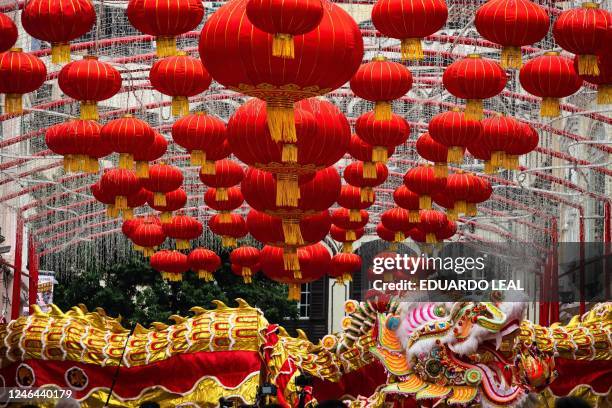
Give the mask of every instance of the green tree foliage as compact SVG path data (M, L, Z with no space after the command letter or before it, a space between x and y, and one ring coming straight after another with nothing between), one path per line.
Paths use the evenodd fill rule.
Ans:
M151 269L147 261L137 257L114 264L109 267L93 267L81 273L60 280L55 289L54 301L61 309L65 310L80 303L84 304L91 310L102 306L110 316L121 315L126 326L138 323L146 326L155 321L168 323L168 317L174 314L190 316L189 309L194 306L213 308L212 301L218 299L231 306L235 306L234 298L244 298L248 303L261 309L270 323L280 323L284 318L297 318L297 303L286 300L286 287L258 275L253 279L253 283L248 285L242 282L242 278L232 274L226 258L221 270L215 274L216 283L206 283L198 278L194 272L186 273L182 282L170 283L162 280L159 273Z

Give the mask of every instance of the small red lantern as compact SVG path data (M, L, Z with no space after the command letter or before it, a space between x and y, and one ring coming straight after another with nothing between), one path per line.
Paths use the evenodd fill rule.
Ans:
M144 147L152 144L155 138L155 132L148 123L136 118L131 115L126 115L121 118L113 120L105 124L101 130L101 135L112 148L115 152L120 153L119 168L124 169L134 169L134 163L133 155Z
M169 223L165 223L162 225L165 234L176 241L176 250L183 250L190 249L190 242L188 241L194 240L201 236L203 229L201 222L194 218L186 215L174 215Z
M345 181L349 184L360 188L361 198L363 202L372 202L374 199L374 192L373 188L384 183L388 176L388 170L385 164L380 163L376 163L376 178L364 178L363 173L364 162L358 161L350 164L345 168L343 174Z
M167 150L168 144L164 136L156 132L152 143L134 152L133 157L136 163L136 175L140 178L149 178L149 163L159 159L164 155Z
M375 193L365 198L369 199L363 202L362 198L360 188L349 185L343 185L339 194L337 201L340 206L349 210L349 217L350 221L358 222L362 220L361 210L369 208L375 201Z
M157 47L157 57L165 57L175 55L176 51L176 36L187 32L196 28L202 20L204 15L204 8L203 3L199 0L178 0L162 2L155 0L129 0L127 8L127 16L132 26L145 34L151 35L156 37Z
M349 147L349 154L356 159L364 162L363 167L363 178L376 178L376 164L372 160L373 151L374 147L361 139L357 134L352 135ZM389 147L387 150L387 158L389 158L395 153L395 147Z
M60 88L66 95L80 102L80 115L81 119L94 120L98 120L99 116L97 106L97 102L111 98L120 90L122 82L120 73L113 67L107 63L99 61L97 56L87 55L82 60L72 62L63 67L58 75L58 84Z
M581 7L564 11L558 16L553 26L553 33L556 43L564 49L578 56L578 74L583 75L599 76L600 72L597 60L597 54L601 49L606 47L605 42L611 39L609 34L612 24L612 14L607 10L599 8L599 4L592 2L584 2Z
M353 250L353 243L359 239L363 236L365 232L364 228L360 228L351 230L344 229L333 224L330 228L329 233L332 239L342 243L342 252L347 253L351 253Z
M447 218L452 221L456 221L458 219L458 215L455 211L455 198L448 193L446 187L443 191L437 192L432 194L432 201L439 206L444 208ZM469 197L471 199L473 195ZM469 202L468 205L469 208Z
M128 208L127 197L139 191L141 187L140 182L133 171L124 169L110 169L103 174L100 180L100 185L103 190L109 194L115 197L115 208L118 210L127 210Z
M609 45L608 47L602 50L597 54L598 62L599 75L595 76L581 75L582 80L597 86L597 104L612 104L612 45ZM577 71L578 65L578 55L574 59L574 66Z
M241 274L245 283L248 284L252 283L252 274L255 272L254 269L259 262L260 258L260 250L251 246L243 246L234 249L230 254L230 261L232 265L236 265L240 268Z
M390 243L391 244L389 248L391 250L396 250L397 248L397 244L395 240L396 235L394 231L388 229L381 223L379 223L376 227L376 233L380 239L381 239Z
M399 207L409 211L409 220L411 223L415 223L419 221L419 217L420 199L419 194L412 191L404 185L400 185L394 190L393 197L396 204Z
M383 56L377 56L370 62L362 64L351 80L350 85L351 89L356 96L366 100L375 102L374 116L376 120L382 120L386 121L391 119L392 107L391 101L400 98L410 91L412 84L412 76L409 70L403 65L395 62L389 61Z
M354 236L350 232L364 227L368 224L369 220L369 213L365 210L360 210L360 221L355 221L350 219L350 211L345 208L337 208L332 211L331 215L333 224L347 231L347 239L355 240Z
M135 230L140 224L143 220L139 218L133 218L128 220L125 219L123 220L121 229L123 234L127 237L131 239L131 237L133 234Z
M210 282L214 281L213 274L221 265L221 260L215 252L205 248L195 248L188 254L188 261L190 269L197 273L198 277L206 282Z
M439 242L452 238L457 232L457 226L456 222L449 220L447 220L447 221L443 227L443 228L439 230L436 234L436 240Z
M480 186L479 181L472 174L459 171L459 172L449 175L447 179L447 183L444 192L453 199L454 203L453 210L454 215L458 216L467 213L467 205L474 193Z
M14 22L6 14L0 13L0 52L5 52L12 48L16 42L18 38L18 31L16 26Z
M539 145L539 136L536 130L529 125L523 122L518 122L521 130L516 134L514 136L506 147L505 152L505 167L509 170L517 170L519 167L519 156L527 154L533 151Z
M492 152L482 143L480 143L480 137L468 145L467 149L472 156L477 159L484 161L484 174L492 174L499 168L492 166L491 161Z
M321 241L328 234L331 224L331 219L327 210L317 213L299 218L283 218L266 214L266 213L255 210L250 210L247 216L246 223L250 234L256 239L263 243L270 245L286 247L292 247L312 244Z
M374 146L371 159L373 162L386 163L389 148L393 148L402 144L407 140L410 134L410 126L406 120L399 115L391 113L391 119L386 121L380 121L376 120L374 112L370 111L361 115L357 120L355 124L355 130L361 139L373 146Z
M151 267L161 273L163 279L172 282L177 282L182 280L183 274L189 270L188 256L178 251L165 250L161 250L152 255L150 259Z
M230 212L238 208L243 204L244 200L240 187L231 187L227 189L227 200L222 201L217 199L217 193L216 188L209 188L204 195L204 200L207 206L219 212L219 218L221 223L231 222Z
M172 217L172 212L180 209L184 207L187 201L187 195L181 187L177 189L164 194L165 198L165 205L159 205L155 204L154 199L154 194L150 192L147 201L148 205L152 208L156 210L161 212L160 218L162 223L167 223L171 221Z
M137 192L127 197L127 204L128 208L122 211L122 216L124 220L128 220L133 219L134 215L134 209L142 206L147 203L148 195L149 197L149 193L145 188L140 188Z
M70 61L70 47L69 42L83 36L91 30L96 20L96 13L93 3L89 0L31 0L25 6L21 15L21 20L24 30L34 38L48 42L52 44L51 53L52 63L62 63Z
M395 207L397 208L392 208L382 213L381 220L382 225L387 229L394 232L395 236L393 242L402 242L406 237L407 232L415 225L410 222L409 212L405 209Z
M272 56L277 57L291 59L295 57L294 43L293 36L305 34L313 30L320 24L324 11L321 0L294 0L290 2L279 0L249 0L246 5L246 14L249 20L256 28L273 35L272 46Z
M235 247L239 238L246 236L248 232L244 218L238 214L232 213L230 216L230 222L221 222L220 217L218 214L211 217L208 224L210 230L214 233L221 236L223 247Z
M145 188L153 193L153 201L156 206L162 206L166 205L166 199L165 194L180 188L183 182L183 175L179 167L163 164L156 164L149 167L149 177L141 179L142 184Z
M417 139L416 146L417 153L423 158L434 163L434 175L438 178L445 178L448 172L447 159L449 148L445 145L434 140L428 133L424 133Z
M191 156L191 164L197 166L202 166L202 171L206 174L214 174L214 169L205 169L204 166L207 160L207 152L218 150L218 147L223 145L226 139L226 127L224 122L214 116L208 115L203 112L197 112L185 116L175 121L172 127L172 137L176 143L187 150ZM209 160L217 160L220 158L209 158Z
M519 137L523 132L519 122L515 119L508 116L496 115L482 120L482 131L479 143L483 144L486 149L491 152L491 165L497 168L503 167L506 162L506 150L512 142L514 138Z
M477 204L487 201L491 196L493 192L492 186L488 180L482 177L474 176L474 178L477 183L475 188L468 199L467 206L467 216L478 216Z
M445 187L446 179L436 178L434 172L433 167L428 165L424 165L411 168L404 176L404 183L408 189L419 195L419 209L431 209L431 194L441 190Z
M21 48L14 48L9 51L0 54L0 93L5 94L5 113L12 114L18 114L23 112L22 103L22 95L28 93L35 91L45 82L47 74L46 66L40 59L33 55L22 52Z
M328 276L335 278L337 282L343 285L352 281L352 275L361 270L362 265L362 261L359 255L351 253L341 253L333 256L331 260L331 268Z
M519 78L522 87L528 92L533 95L543 98L541 105L540 115L543 117L556 117L560 115L559 99L572 95L579 90L582 85L582 79L577 75L572 60L566 57L559 56L557 52L548 52L541 56L534 58L524 65L520 71Z
M441 113L432 117L428 126L430 135L433 139L449 148L447 158L448 162L459 164L463 163L463 157L465 148L479 137L482 128L481 123L477 120L466 119L468 118L457 109Z
M55 153L64 156L63 163L64 172L80 171L80 160L81 152L79 148L80 146L74 138L74 133L68 131L68 126L69 122L54 125L48 128L45 133L45 142L48 148Z
M465 112L466 119L479 120L483 118L483 99L491 98L501 93L505 86L507 81L506 74L499 64L492 60L483 58L477 54L470 54L467 57L454 62L445 69L442 80L445 88L453 95L458 98L466 99L467 101Z
M95 199L106 206L106 215L111 218L115 218L119 216L119 211L115 207L115 196L104 190L99 182L91 185L90 190Z
M141 222L134 230L130 237L132 241L137 247L142 248L143 254L145 257L149 257L153 255L156 248L163 244L166 238L161 225L155 222Z
M101 137L101 125L95 121L91 120L75 120L66 122L64 130L66 134L66 140L70 142L74 143L73 149L80 150L73 159L72 170L82 170L86 172L94 174L99 171L99 164L98 160L109 155L113 152L111 147L106 140Z
M442 212L435 210L422 210L420 213L420 221L417 228L425 233L425 243L437 243L437 234L443 231L448 222L446 215Z
M234 161L225 159L227 160L218 160L215 164L215 173L211 175L200 172L199 176L201 181L207 186L216 188L216 194L215 196L218 201L224 201L228 199L227 190L230 187L240 184L244 177L244 172L241 166Z
M173 116L183 116L189 114L189 102L188 97L193 97L205 91L211 84L212 78L208 73L199 59L189 56L181 52L176 56L167 57L157 61L151 68L149 76L150 80L152 86L161 93L172 97L171 111Z

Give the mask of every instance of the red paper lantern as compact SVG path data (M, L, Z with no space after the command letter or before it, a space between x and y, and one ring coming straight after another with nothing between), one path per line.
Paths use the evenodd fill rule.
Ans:
M16 26L14 22L6 15L0 12L0 52L4 52L9 50L13 47L16 42L18 38L18 31Z
M150 80L152 86L161 93L172 97L171 111L173 116L183 116L189 114L189 104L188 97L193 97L205 91L211 84L212 78L208 73L199 59L194 58L183 53L179 53L179 55L165 58L157 61L151 68L149 76Z
M274 35L272 42L272 55L276 57L293 59L295 55L294 42L293 37L297 35L303 35L313 30L320 24L324 11L321 0L295 0L290 2L281 0L249 0L246 5L246 12L248 19L254 26L263 31Z
M436 240L440 242L451 238L457 233L457 226L456 222L449 220L447 220L447 221L442 228L436 234Z
M183 182L183 175L179 167L163 164L156 164L149 167L149 173L148 178L141 179L142 184L145 188L153 193L153 201L155 205L160 206L166 205L166 199L165 194L180 188Z
M63 67L58 76L58 84L61 90L68 96L80 102L80 115L81 119L99 120L99 116L97 106L97 102L111 98L120 90L122 82L120 73L113 67L107 63L99 61L97 56L87 55L82 60L72 62Z
M22 103L22 95L37 90L46 80L47 71L44 63L38 58L33 55L22 52L21 48L15 48L0 54L0 93L5 94L5 113L12 114L18 114L23 112Z
M248 284L252 283L252 274L257 271L253 271L260 259L260 250L251 246L243 246L234 249L230 254L230 263L239 267L244 283Z
M403 60L422 60L424 56L421 43L421 39L433 34L444 26L448 15L447 5L444 0L425 0L421 1L411 0L379 0L374 5L372 12L372 22L377 30L385 36L401 40L401 54Z
M24 30L34 38L48 42L52 45L51 51L52 63L62 63L70 61L70 47L69 42L83 36L91 30L96 20L96 13L92 2L88 0L71 0L67 1L57 0L31 0L25 6L21 15L21 20Z
M465 112L466 119L480 120L483 116L483 99L491 98L501 93L505 86L507 81L506 74L499 64L492 60L484 58L477 54L470 54L467 57L454 62L445 69L442 80L445 88L453 95L458 98L466 99L467 101Z
M596 85L598 90L597 97L597 104L612 104L612 45L609 45L608 47L600 51L597 55L599 75L595 76L587 75L580 75L583 80L589 83ZM574 59L574 66L577 72L578 68L578 55Z
M332 239L342 243L342 252L347 253L351 253L353 250L353 243L359 239L363 236L365 232L365 228L360 228L353 230L347 230L339 227L335 225L331 225L329 233Z
M343 174L345 181L349 184L360 188L361 197L362 201L371 202L374 200L374 192L373 188L384 183L388 176L388 170L385 164L380 163L376 163L376 178L364 178L363 173L364 162L358 161L350 164L345 168Z
M352 221L358 222L362 220L361 210L364 210L370 207L375 201L375 193L367 196L368 200L364 201L362 199L360 188L349 185L343 185L340 191L340 194L337 199L339 205L349 210L349 219Z
M98 182L91 185L90 190L95 199L106 206L106 215L111 218L115 218L119 216L119 211L115 207L115 196L111 194L107 191L103 189L101 184Z
M127 204L128 208L122 211L122 215L124 220L128 220L133 219L134 214L133 211L134 209L142 206L147 203L147 198L148 200L149 192L145 189L141 187L138 191L127 197Z
M570 58L560 56L555 52L547 52L546 54L535 58L526 63L520 70L519 79L522 86L526 91L533 95L543 98L541 105L540 115L543 117L555 117L560 115L559 99L572 95L579 90L582 85L582 80L577 74Z
M372 158L374 147L368 143L362 140L357 134L351 136L351 140L349 146L349 154L356 159L364 162L363 169L363 174L364 178L376 178L376 163L372 162ZM387 148L387 158L389 158L395 153L395 146Z
M418 166L411 169L404 175L404 183L409 190L419 195L419 209L431 209L431 195L436 192L441 190L445 187L446 179L436 177L432 166L425 165L423 166Z
M382 223L378 223L376 227L376 233L381 240L391 243L390 250L395 250L397 247L397 243L393 241L395 241L395 235L396 237L395 231L390 230L385 227Z
M434 175L438 178L445 178L448 172L447 161L449 150L447 146L434 140L428 133L424 133L417 139L416 146L417 153L423 158L434 163Z
M99 164L98 160L109 155L113 152L112 148L101 135L101 125L95 121L91 120L73 120L66 123L64 129L67 135L65 139L75 144L73 148L77 150L77 154L74 158L72 170L82 170L94 174L99 171Z
M197 273L199 278L204 280L206 282L210 282L214 281L213 274L221 265L221 258L214 252L205 248L195 248L188 254L188 261L190 269Z
M227 194L227 188L240 184L244 177L244 172L241 166L237 163L231 160L219 160L215 162L215 174L205 174L200 172L199 176L201 181L207 186L216 188L216 199L220 201L224 201L228 199Z
M477 204L487 201L491 196L493 192L492 186L488 180L482 177L474 176L475 181L477 182L476 187L468 199L467 204L467 216L478 216Z
M356 96L369 101L375 102L375 107L374 112L376 120L382 120L386 121L391 119L392 108L391 101L400 98L410 91L412 84L412 76L409 70L403 65L395 62L389 61L383 56L377 56L370 62L362 64L350 81L350 85L351 89Z
M187 255L177 251L165 250L161 250L152 255L150 259L151 267L161 273L163 279L173 282L181 281L184 273L189 270L189 264Z
M512 68L520 69L522 64L521 46L531 45L543 39L548 32L550 19L545 9L539 5L529 0L490 0L481 6L476 12L474 24L481 36L492 42L502 45L500 65L505 69Z
M397 208L392 208L383 212L380 219L383 226L387 229L394 232L395 236L393 242L400 242L405 240L407 232L414 226L414 223L410 222L409 212L405 209L395 207Z
M556 43L564 49L574 54L578 55L578 73L581 75L587 75L598 76L600 72L597 60L597 53L606 46L605 42L610 40L610 33L612 22L612 14L607 10L599 8L599 4L592 2L584 2L581 7L564 11L559 14L553 26L553 33Z
M171 221L172 217L172 212L180 209L184 207L187 201L187 195L181 187L175 190L168 192L164 194L165 198L165 205L155 204L154 198L154 194L150 192L147 202L150 207L156 210L161 212L160 218L162 223L167 223Z
M482 120L482 132L478 142L483 144L486 149L491 152L491 165L497 168L503 167L506 162L506 150L511 144L514 138L518 137L523 131L518 121L512 117L497 115Z
M221 6L206 22L200 36L199 51L202 61L215 80L226 87L267 101L267 118L270 134L275 142L296 143L293 105L296 101L324 94L345 84L359 67L363 56L363 40L358 26L348 13L327 0L322 0L324 14L318 27L303 35L294 37L296 59L274 58L269 44L273 36L254 27L246 16L246 7L249 0L234 0Z
M331 268L328 276L335 278L337 282L343 285L352 281L352 275L361 270L362 265L362 261L359 255L351 253L341 253L333 256L331 260Z
M167 152L168 143L163 135L156 132L152 143L134 152L133 157L136 163L136 173L139 178L149 178L149 162L151 162L159 159Z
M235 247L237 244L237 240L247 235L247 230L245 221L241 215L233 213L229 215L231 217L229 222L221 222L220 217L218 214L211 217L208 224L209 228L213 233L221 236L223 247Z
M149 257L154 254L155 248L163 244L166 238L161 225L156 222L149 222L143 221L135 228L130 237L132 241L138 248L142 248L143 254L145 257Z
M480 136L478 138L467 146L467 149L472 156L477 159L484 161L484 174L492 174L499 168L492 166L491 161L492 152L482 143L480 143Z
M203 230L203 226L198 220L193 217L185 215L174 215L169 223L163 223L163 229L165 234L176 241L176 250L183 250L190 249L190 242L188 241L194 240L201 236Z
M447 179L447 183L444 191L448 196L452 198L454 202L453 213L457 216L468 213L467 209L468 203L475 192L475 191L481 187L479 180L472 174L459 171L459 172L449 175Z
M127 219L123 220L121 229L123 234L127 237L131 239L131 237L133 234L136 228L141 224L142 220L143 219L137 218L133 218L131 219Z
M418 225L418 229L425 233L425 243L437 243L437 234L443 231L448 221L446 215L442 212L435 210L421 210L420 215L420 221Z
M140 182L133 171L124 169L110 169L103 174L100 180L100 185L103 190L109 194L115 197L115 208L118 210L126 210L129 208L127 204L127 197L139 191L141 187Z
M315 214L304 216L295 220L295 226L286 224L288 220L280 217L272 216L256 210L251 210L246 218L247 228L253 237L259 241L268 245L287 247L291 247L309 245L323 240L328 233L331 226L331 218L327 210ZM298 228L299 238L297 242L293 241L291 235L294 228Z
M81 169L80 163L82 158L80 144L76 141L74 132L68 132L68 126L69 122L54 125L48 128L45 133L45 142L48 148L55 153L64 156L63 163L64 171L67 172L77 171Z
M392 114L390 120L384 121L380 121L376 120L374 112L371 111L360 115L355 124L355 130L359 137L374 147L371 160L374 162L386 163L389 148L393 148L404 143L408 138L410 134L410 126L406 120L399 115Z
M202 166L201 171L206 174L214 174L214 166L204 167L207 160L207 153L216 150L224 144L226 135L226 126L220 119L202 112L195 112L197 113L187 115L175 121L172 127L172 137L176 143L187 150L191 156L191 164L197 166ZM219 158L211 158L209 159L218 160Z
M151 145L154 141L155 137L155 132L148 123L136 118L131 115L126 115L121 118L110 121L102 127L101 134L102 138L112 147L114 151L120 154L119 164L119 168L126 169L131 169L135 166L133 157L136 152L140 151L143 147Z
M450 163L462 164L464 151L467 146L479 137L482 128L481 123L477 120L467 119L467 117L457 109L441 113L432 117L428 126L430 136L436 141L449 147L447 158Z
M196 28L202 20L204 15L204 7L202 2L198 0L180 0L161 2L154 0L129 0L127 8L127 16L132 26L143 33L156 37L157 47L157 57L165 57L175 55L176 51L176 36L183 34Z
M333 224L348 231L347 232L347 238L352 239L348 237L350 235L350 231L359 229L364 227L368 224L369 220L369 213L365 210L360 210L360 221L351 220L350 213L349 209L343 208L337 208L332 211L331 215Z
M207 206L219 212L220 222L231 222L230 212L238 208L243 204L244 200L240 187L231 187L227 189L227 200L222 201L217 199L217 188L209 188L204 195L204 200Z
M527 154L534 150L539 145L539 136L536 130L529 125L523 122L518 122L521 130L516 134L514 136L506 147L505 152L505 167L509 170L517 170L519 167L519 156Z
M409 220L411 223L415 223L419 221L419 215L420 201L419 194L412 191L404 185L400 185L394 190L393 197L396 204L399 207L409 211Z
M458 215L455 211L455 198L449 194L446 188L443 190L432 194L432 201L439 206L444 208L447 218L452 221L456 221L458 219ZM471 203L468 203L468 209ZM470 195L470 200L472 197Z

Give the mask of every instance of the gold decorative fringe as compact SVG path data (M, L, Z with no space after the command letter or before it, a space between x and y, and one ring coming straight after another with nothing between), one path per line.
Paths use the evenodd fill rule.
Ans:
M372 155L372 161L376 163L381 163L385 164L387 162L388 158L388 151L387 147L383 146L376 146L373 148Z
M96 101L83 101L80 105L80 118L83 120L99 120L99 115Z
M136 164L136 176L139 178L149 178L149 166L147 161L137 161Z
M177 282L182 281L182 274L180 273L174 273L166 272L162 271L161 274L163 279L172 282Z
M63 161L63 168L65 172L69 173L74 171L76 167L74 155L65 155Z
M143 252L144 250L144 248L142 246L134 244L133 246L133 250L137 252Z
M422 195L420 196L419 197L419 208L422 209L431 209L432 207L432 203L431 196L427 195Z
M288 105L274 104L267 102L267 122L271 137L274 142L296 143L297 141L293 103L289 103Z
M437 162L438 163L434 163L434 177L437 178L446 178L448 174L448 170L447 163Z
M190 241L188 240L181 239L177 239L175 242L176 249L179 250L187 250L191 248Z
M205 281L206 282L210 282L214 281L213 274L210 272L206 270L197 270L198 278L199 278Z
M558 117L560 114L560 108L559 99L550 97L544 97L541 103L541 107L540 112L541 117Z
M290 59L294 59L294 43L293 36L289 34L278 33L273 36L272 47L272 55L275 57Z
M436 237L435 233L426 233L426 243L432 244L430 243L436 243L438 242Z
M300 269L299 259L296 250L293 248L283 248L283 259L284 269L290 271L294 271Z
M70 45L67 43L52 43L51 50L51 60L53 64L58 64L70 62Z
M162 207L167 205L167 201L166 198L165 193L158 192L154 192L154 205L156 206L160 206Z
M467 102L464 114L467 120L481 120L483 117L483 104L482 100L478 99L468 99Z
M156 38L156 50L157 56L161 58L171 56L177 55L176 42L176 37L161 36Z
M162 211L160 215L160 220L162 224L167 224L171 222L172 218L172 212L170 211Z
M115 208L118 210L124 210L130 207L127 206L127 198L128 197L119 195L115 197Z
M467 211L467 205L466 201L462 200L458 200L460 201L455 201L454 206L454 212L457 214L455 215L465 214Z
M119 159L119 168L124 169L132 170L134 167L134 162L133 155L129 153L121 153Z
M301 299L301 284L297 283L292 283L288 285L288 300L298 301L298 303Z
M228 195L227 188L220 187L215 190L215 199L218 201L227 201L228 199Z
M596 55L586 54L588 55L578 55L578 75L596 76L600 76L600 70L598 64L598 60Z
M375 120L378 121L387 121L391 120L392 116L392 103L389 101L376 101L374 110Z
M233 237L227 236L222 236L222 246L227 247L236 247L237 245L237 239Z
M491 155L491 164L495 167L499 168L504 166L506 162L506 155L504 151L493 151Z
M216 171L215 161L212 161L204 159L204 161L201 166L201 173L207 175L215 175Z
M510 46L504 46L501 52L500 65L505 69L520 69L522 66L522 53L520 47Z
M190 154L190 164L194 166L201 166L205 163L206 159L206 155L204 151L200 150L192 150Z
M394 237L394 242L401 242L405 240L405 236L403 232L401 231L396 231Z
M352 253L353 249L352 246L352 242L344 242L342 246L342 252L345 253Z
M519 156L517 155L510 155L506 154L505 157L505 165L504 167L509 170L517 170L519 167Z
M486 160L484 163L484 173L487 174L493 174L497 171L496 170L495 166L492 165L491 160Z
M407 38L401 40L401 56L402 60L424 60L424 55L420 38Z
M297 269L299 270L293 270L293 278L298 280L301 279L302 279L302 275L301 270Z
M353 222L361 222L362 219L360 210L358 209L349 209L349 220Z
M352 275L348 273L344 273L341 278L341 284L347 284L351 282L352 282Z
M360 190L360 196L361 202L373 202L374 200L374 192L372 187L361 187Z
M91 157L87 157L86 160L86 167L85 171L86 171L91 174L95 174L98 173L99 169L99 162L97 158Z
M397 251L398 247L398 243L394 242L392 242L391 244L390 242L389 249L391 251Z
M134 208L129 208L122 210L122 216L123 220L130 220L134 218L133 209Z
M10 114L19 114L23 112L22 99L22 94L5 94L5 113Z
M282 227L284 236L285 244L290 245L303 245L304 241L301 232L299 219L286 219L282 218Z
M377 176L376 165L374 162L363 162L362 174L365 179L376 179Z
M412 223L416 223L420 221L420 215L418 210L409 210L409 222Z
M467 204L466 215L471 217L476 216L478 215L477 206L477 204L475 203L470 203L468 202Z
M144 247L143 250L143 256L147 258L150 258L155 252L154 248L152 247Z
M283 144L282 149L282 155L281 159L283 163L297 163L298 161L298 150L296 145L294 144Z
M230 211L220 211L219 214L219 222L223 224L225 224L230 223L232 219Z
M243 278L244 283L247 284L251 284L252 282L252 272L250 268L245 266L243 266L241 270L241 274Z
M107 205L106 210L106 215L110 218L117 218L119 215L119 211L115 206L114 204L110 204L112 205Z
M173 96L172 99L171 108L172 116L177 117L185 116L189 114L189 102L187 97L183 96Z
M464 153L463 148L460 146L451 146L448 150L447 157L447 161L450 163L457 164L461 164L463 163Z
M606 85L599 85L598 87L597 100L597 104L604 105L608 104L612 104L612 85L608 84L604 84Z
M450 208L448 209L446 209L446 214L447 218L451 221L455 221L458 219L458 215L454 208Z
M300 191L298 181L298 175L293 173L278 173L277 178L276 205L283 207L297 207L300 196Z
M354 241L357 239L356 234L357 233L353 230L346 230L345 235L345 239L348 241Z

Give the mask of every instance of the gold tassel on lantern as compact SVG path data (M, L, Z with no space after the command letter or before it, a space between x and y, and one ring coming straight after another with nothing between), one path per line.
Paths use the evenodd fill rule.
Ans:
M166 224L171 222L172 218L172 212L168 211L163 211L160 215L160 220L162 224Z
M506 162L506 156L504 151L493 151L491 155L491 163L493 167L499 168L504 166Z
M398 243L394 242L392 242L391 244L390 242L389 249L391 251L397 251L398 247Z
M197 270L198 278L199 278L205 281L206 282L210 282L214 281L213 274L210 272L206 270Z
M233 237L229 236L222 236L222 246L227 247L236 247L237 245L237 239Z
M67 43L52 43L51 50L51 61L53 64L57 64L70 62L70 45Z
M392 103L389 101L376 101L374 110L375 120L378 121L387 121L391 120L392 116Z
M374 192L372 187L361 187L360 190L360 196L361 202L373 202L374 200Z
M548 97L544 97L541 103L541 107L540 112L541 117L558 117L560 114L560 106L558 98Z
M401 40L401 56L402 60L424 60L424 55L420 38L407 38Z
M74 160L75 162L74 156L69 154L69 155L64 156L63 163L63 167L64 171L68 173L72 172L75 166Z
M99 115L96 101L83 101L80 105L80 118L83 120L99 120Z
M223 224L231 223L232 218L231 216L231 212L229 211L220 211L219 214L219 221L222 225Z
M283 163L297 163L298 159L298 150L296 145L294 144L283 144L282 149L282 154L281 159Z
M284 269L290 271L294 271L300 269L299 259L295 248L283 248L283 259Z
M285 244L290 245L303 245L304 243L300 228L300 219L282 219L282 227L284 236Z
M156 38L156 52L158 57L164 57L173 56L177 54L176 43L176 38L167 36L161 36Z
M354 222L361 222L362 219L360 210L358 209L350 209L349 212L349 221Z
M167 201L166 198L165 193L159 192L154 192L154 205L162 207L167 205Z
M387 147L383 146L376 146L373 148L372 155L372 161L376 163L386 163L388 159L388 151Z
M467 207L466 214L468 216L477 216L478 214L477 207L476 203L467 203Z
M95 174L98 173L99 169L99 163L98 159L93 157L89 157L87 160L87 169L86 171L91 174Z
M464 113L466 120L481 120L483 117L483 104L482 100L478 99L468 99L466 107Z
M449 221L455 221L459 218L458 217L457 213L454 208L448 208L450 209L446 209L446 215Z
M426 243L430 244L435 243L437 243L436 233L426 233Z
M509 170L517 170L519 167L519 156L517 155L510 155L506 154L505 159L505 168Z
M22 94L6 94L5 99L5 108L7 114L19 114L23 112L22 103Z
M143 252L144 250L144 248L142 246L134 244L133 246L133 250L137 252Z
M409 222L412 223L416 223L420 221L420 215L418 210L409 210Z
M136 176L139 178L149 178L149 166L147 161L137 161L136 164Z
M228 199L228 193L226 188L220 187L222 188L217 188L215 191L215 199L218 201L227 201Z
M455 201L454 206L454 212L457 214L455 215L464 214L467 212L467 205L466 201L460 200L459 201Z
M122 216L123 220L129 220L133 219L134 215L133 212L133 208L127 208L122 211Z
M419 197L419 208L422 209L431 209L432 207L432 203L431 196L427 195L422 195L420 196Z
M377 176L376 165L374 162L365 162L364 161L363 166L362 174L365 179L376 179Z
M190 164L194 166L201 166L205 163L206 159L206 156L204 151L200 150L192 150L190 153Z
M600 76L600 69L599 69L597 56L588 54L589 55L578 55L578 74L582 76L582 75L591 76Z
M434 177L437 178L446 178L448 174L448 170L447 163L444 163L438 162L434 164Z
M344 273L341 278L341 282L339 282L343 285L347 284L351 282L352 282L352 275L348 273Z
M401 231L396 231L394 237L394 242L401 242L405 240L405 236L403 232Z
M204 159L204 160L201 166L201 173L207 175L215 175L216 172L216 168L215 161L212 161Z
M118 210L124 210L130 207L127 206L127 198L128 197L119 195L115 197L115 208Z
M598 87L597 100L597 104L603 105L608 104L612 104L612 85L599 85Z
M460 146L452 146L448 148L447 158L448 163L461 164L463 163L464 153L463 148Z
M283 207L297 207L300 196L300 191L298 181L298 175L293 173L278 173L277 179L276 205Z
M342 246L342 252L345 253L352 253L353 249L352 246L352 242L344 242Z
M294 43L293 36L289 34L278 33L273 36L272 49L272 55L275 57L290 59L294 59Z
M173 96L172 99L171 106L172 116L177 117L185 116L189 114L189 102L187 96Z
M244 283L247 284L251 284L252 282L252 272L250 268L245 266L243 266L241 270L241 274L243 278Z
M486 160L484 163L484 173L487 174L494 174L496 171L496 167L492 165L491 160Z
M176 242L176 249L179 250L185 250L190 249L191 245L189 240L179 239L177 239Z
M155 252L153 247L144 247L143 250L143 256L147 258L150 258L154 253Z
M293 278L296 279L302 279L302 275L301 270L297 269L299 270L295 270L291 271L293 272Z
M301 284L297 283L292 283L288 285L288 300L299 301L300 301L301 297Z
M522 55L520 47L510 46L506 46L502 48L500 62L501 67L505 69L520 69L522 66Z
M284 101L267 102L267 120L268 128L273 142L296 143L297 141L293 103Z
M106 215L110 218L117 218L119 214L119 210L116 208L114 204L110 205L109 204L106 208Z
M121 153L119 159L119 168L124 169L132 170L134 167L134 162L133 155L129 153Z
M354 241L357 239L356 234L354 230L346 230L345 235L345 239L348 241Z

